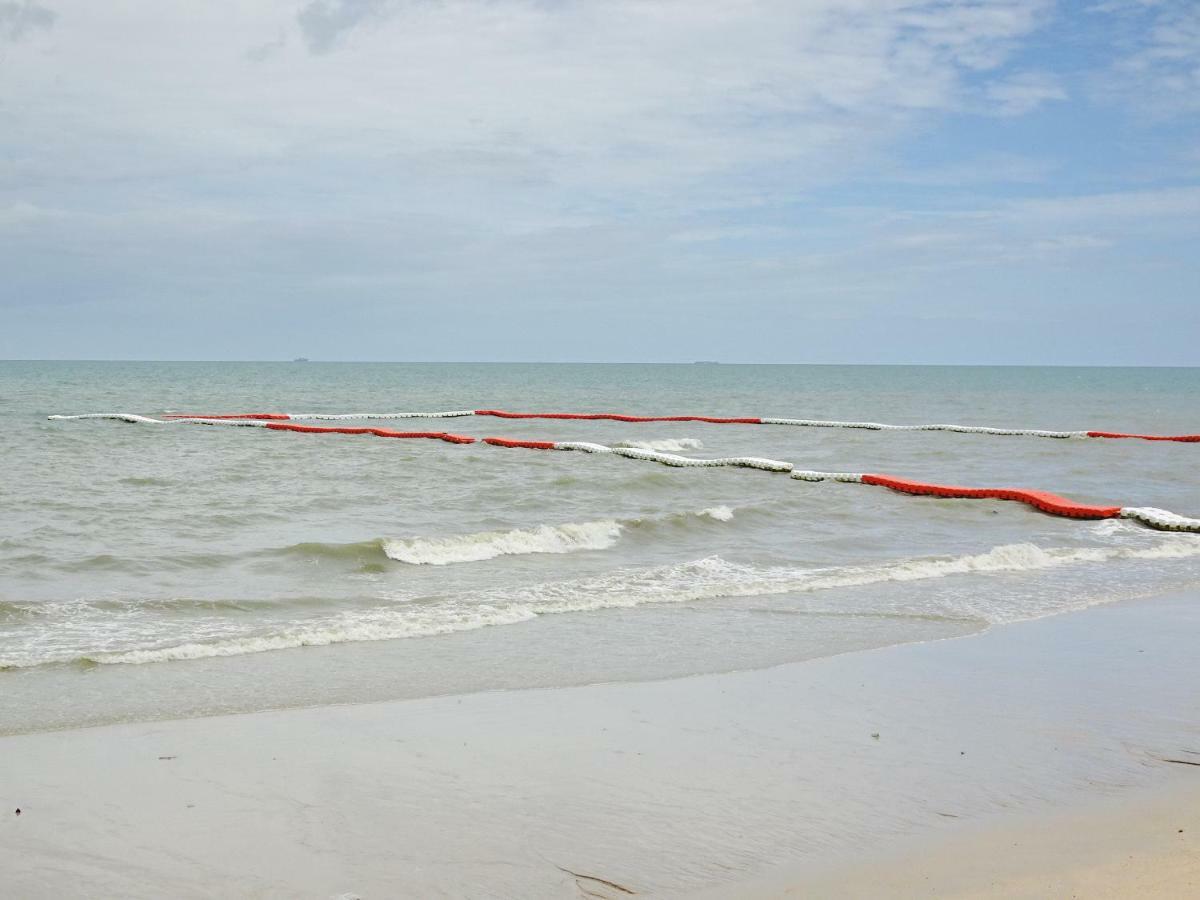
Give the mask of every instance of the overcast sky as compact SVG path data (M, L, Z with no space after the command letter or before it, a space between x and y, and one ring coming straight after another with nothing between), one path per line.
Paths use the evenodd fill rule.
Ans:
M1200 364L1200 4L1192 0L993 0L104 0L0 0L0 358L500 360Z

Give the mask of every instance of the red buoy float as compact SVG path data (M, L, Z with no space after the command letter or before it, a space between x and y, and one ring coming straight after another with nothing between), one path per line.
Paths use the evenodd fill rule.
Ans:
M318 434L370 434L381 437L407 439L434 439L459 444L469 444L477 441L473 437L443 432L401 432L375 428L354 428L313 426L274 422L268 422L265 427L271 430Z
M1121 507L1082 504L1048 492L1016 488L975 488L929 483L879 474L864 474L861 479L862 483L883 486L904 493L952 498L1013 500L1027 504L1050 514L1074 518L1089 519L1113 518L1120 514Z

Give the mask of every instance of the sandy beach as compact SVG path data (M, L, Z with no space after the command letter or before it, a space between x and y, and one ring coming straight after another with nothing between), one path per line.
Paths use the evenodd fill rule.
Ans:
M888 648L762 670L655 682L492 693L51 732L2 738L0 794L8 808L0 827L0 862L9 896L489 897L708 896L1189 896L1196 885L1200 798L1200 672L1186 635L1200 625L1195 596L1170 594L995 629L978 637Z
M759 881L702 893L703 897L776 898L818 897L961 898L1116 898L1133 897L1188 898L1200 893L1200 789L1194 777L1184 772L1166 778L1158 788L1136 790L1057 813L1040 812L1011 815L1000 822L986 821L937 838L902 841L884 853L847 857L828 867L801 869Z

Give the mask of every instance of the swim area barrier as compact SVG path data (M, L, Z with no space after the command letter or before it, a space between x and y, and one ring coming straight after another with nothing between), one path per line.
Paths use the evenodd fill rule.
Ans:
M870 422L767 417L721 417L698 415L647 416L606 413L539 413L515 412L493 409L434 412L355 413L343 414L309 413L169 414L163 418L177 420L270 420L274 421L439 418L479 416L513 419L608 421L631 423L674 422L694 422L716 424L773 425L853 429L880 431L937 431L1005 436L1028 436L1061 439L1081 438L1134 439L1151 441L1200 442L1200 434L1156 435L1095 430L1068 431L945 424L889 424Z
M1100 432L1055 432L1028 430L974 428L970 426L888 426L871 423L836 423L805 420L688 416L650 417L603 414L514 413L494 410L425 413L300 414L264 413L194 415L169 414L160 419L129 413L96 413L48 416L50 420L102 419L153 425L186 424L251 428L309 434L369 435L396 439L430 439L456 444L482 443L503 448L571 451L618 456L684 468L739 467L789 474L792 479L811 482L830 481L884 487L901 493L956 499L993 499L1019 502L1051 515L1081 519L1127 518L1158 530L1200 533L1200 520L1152 507L1104 506L1080 503L1045 491L1016 488L967 487L930 483L881 474L799 470L790 462L758 457L693 458L655 450L605 445L591 442L526 440L497 437L481 438L439 431L396 431L382 428L307 425L295 424L295 420L335 420L452 418L481 415L517 419L533 418L600 420L627 422L702 422L722 424L796 424L859 428L909 430L944 430L1063 437L1135 437L1149 440L1200 441L1200 435L1158 436Z

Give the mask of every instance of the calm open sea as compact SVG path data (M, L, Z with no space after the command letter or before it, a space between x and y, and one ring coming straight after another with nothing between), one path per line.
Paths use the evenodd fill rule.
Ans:
M981 368L663 365L0 362L0 733L106 722L502 688L665 677L763 666L896 643L967 635L989 627L1200 582L1200 536L1157 533L1126 521L1081 522L1048 516L1016 503L915 498L861 485L800 482L779 474L743 469L675 469L626 458L248 429L46 420L47 414L93 412L395 411L485 408L792 417L1178 433L1200 431L1200 369ZM1088 502L1158 507L1200 516L1200 445L741 425L500 420L480 417L379 425L536 439L617 442L699 456L755 455L790 461L802 468L883 473L954 483L1038 487Z

